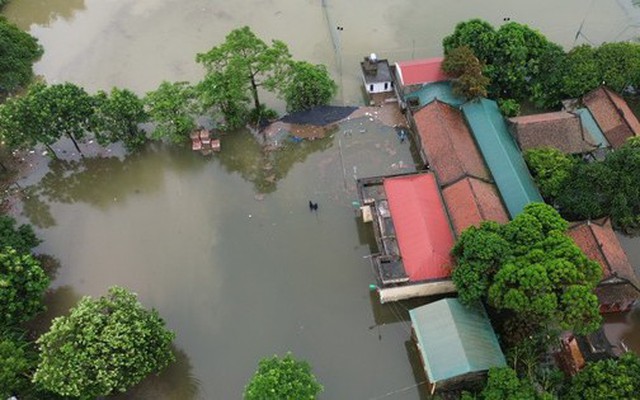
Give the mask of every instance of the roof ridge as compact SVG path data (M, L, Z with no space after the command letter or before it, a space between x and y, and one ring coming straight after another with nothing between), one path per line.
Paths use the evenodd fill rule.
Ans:
M614 101L611 95L614 93L605 86L602 87L606 95L622 120L624 125L626 125L633 135L636 136L636 134L633 128L628 121L625 114L622 109L618 106L615 100ZM624 101L623 97L620 99ZM620 97L622 96L617 95Z
M590 219L587 224L588 230L591 234L603 259L606 265L605 266L609 273L609 276L612 276L614 273L613 269L603 250L602 244L597 236L594 231ZM595 224L596 225L600 226L601 225Z

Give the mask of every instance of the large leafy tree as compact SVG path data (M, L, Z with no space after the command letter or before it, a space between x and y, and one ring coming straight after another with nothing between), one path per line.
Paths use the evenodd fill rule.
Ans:
M609 87L618 92L622 92L631 86L636 87L640 87L640 44L628 42L603 43L596 51L596 57L601 74L601 83L603 82Z
M149 312L137 300L136 295L122 288L114 287L109 290L108 296L97 299L85 297L71 310L70 315L56 318L52 323L50 330L38 339L40 354L38 367L33 380L48 390L60 395L88 399L121 392L138 383L148 375L163 369L174 359L170 346L175 335L166 329L165 324L155 310Z
M447 52L442 67L444 71L454 78L453 87L454 93L471 99L479 97L487 97L487 87L490 82L489 78L483 75L483 65L475 55L469 46L464 45Z
M493 26L489 23L483 20L477 19L472 19L457 24L452 34L443 39L443 45L445 56L453 50L462 46L468 46L479 59L486 63L491 63L495 49L496 43L496 32Z
M5 215L0 215L0 243L4 246L8 246L14 249L21 254L29 254L34 247L41 243L41 242L36 236L31 225L23 224L19 226L16 226L16 221L12 217Z
M558 195L568 179L569 179L577 162L575 159L555 148L540 148L538 149L529 149L524 152L524 158L543 197L548 201L553 201Z
M557 327L585 333L595 330L601 321L598 310L598 302L592 290L600 280L601 270L597 263L588 259L569 237L564 234L569 224L551 207L542 203L530 203L514 220L502 226L492 222L464 231L452 250L457 262L452 276L462 302L467 304L483 298L497 309L508 313L516 321L522 316L530 329Z
M38 261L29 254L22 254L8 246L0 249L0 327L13 327L32 318L36 314L44 309L43 300L43 295L49 284L49 280Z
M240 76L232 72L226 71L212 73L208 73L201 82L196 85L196 92L198 99L203 111L208 111L222 116L224 121L222 125L227 129L236 129L241 127L246 123L249 113L248 105L250 100L246 90L245 80Z
M28 84L33 75L32 68L33 63L43 54L43 50L35 38L23 31L13 24L9 23L4 17L0 17L0 95L4 95Z
M282 400L286 399L307 400L314 400L323 389L311 372L311 368L307 362L294 359L289 353L284 357L280 358L276 356L261 360L257 371L245 389L244 398L247 400Z
M31 371L33 364L31 358L28 353L28 343L20 339L15 339L7 335L0 334L0 399L8 399L12 396L24 393L28 391L31 385L28 379L28 375Z
M165 81L154 91L148 93L144 99L145 106L150 117L156 124L151 136L155 139L166 139L174 143L180 143L186 141L190 132L195 128L194 114L196 109L194 88L186 82L175 82L173 83Z
M234 90L238 89L238 84L242 84L245 94L247 90L254 102L254 109L259 113L263 108L259 99L259 88L263 87L269 90L276 88L281 81L290 61L290 55L286 44L274 39L269 46L253 33L247 25L232 31L227 35L224 43L214 47L207 52L198 54L195 60L205 66L207 75L216 75L230 79L234 84Z
M101 145L122 141L128 151L134 151L144 144L146 139L145 131L139 125L148 121L148 115L145 111L143 101L134 93L127 89L120 89L114 87L109 94L100 90L94 98L94 110L92 124L92 129L95 134L98 141Z
M640 392L640 358L636 355L632 353L627 353L618 359L608 359L590 363L572 379L569 391L566 400L594 400L617 399L637 399Z
M562 81L564 94L569 98L575 98L579 97L602 84L602 75L599 62L596 56L596 49L589 45L585 44L574 48L569 51L565 60L562 66L563 82Z
M289 72L282 86L281 92L287 104L287 110L292 112L306 110L319 105L325 105L329 103L337 91L337 86L324 65L314 65L304 61L291 63Z

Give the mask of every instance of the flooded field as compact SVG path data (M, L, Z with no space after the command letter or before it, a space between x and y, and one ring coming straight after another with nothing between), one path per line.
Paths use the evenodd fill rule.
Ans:
M366 117L345 122L329 138L308 142L286 144L286 150L266 156L248 132L238 132L223 138L223 152L209 159L185 149L154 145L129 158L108 157L56 162L37 169L24 179L29 197L17 207L23 218L35 224L44 243L39 250L57 257L62 264L48 300L50 317L63 312L82 295L101 295L114 283L134 289L146 305L156 307L176 334L177 363L159 377L151 378L121 399L238 399L261 358L290 351L310 362L325 388L324 399L424 399L405 311L406 303L380 307L367 288L373 280L367 257L374 242L369 230L357 222L351 201L355 200L354 178L385 173L406 172L414 168L408 142L401 144L392 128L380 126ZM296 58L327 64L343 89L335 103L362 104L358 60L372 51L392 60L440 55L440 40L460 20L478 16L498 25L506 17L533 25L562 45L630 39L637 35L635 11L627 2L570 0L530 2L494 1L478 3L442 1L328 1L294 0L218 1L194 0L12 0L4 14L39 38L47 51L35 70L50 82L74 81L92 91L118 85L143 93L154 88L163 80L199 80L202 72L193 57L221 41L232 28L247 24L263 38L285 40ZM309 212L308 200L320 203L318 213ZM272 107L283 107L276 100L270 99ZM335 25L345 27L337 35Z

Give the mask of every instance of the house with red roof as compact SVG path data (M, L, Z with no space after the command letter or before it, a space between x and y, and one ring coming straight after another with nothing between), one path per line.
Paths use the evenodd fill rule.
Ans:
M443 72L442 67L443 57L431 58L396 62L394 66L394 75L395 85L399 98L404 98L404 95L408 94L427 84L432 83L445 81L451 79Z
M450 277L453 261L450 253L454 243L454 234L440 192L436 177L432 172L382 177L365 178L358 180L358 190L363 212L372 223L379 252L371 257L372 263L377 281L376 286L382 303L417 297L456 292Z
M601 85L601 87L592 91L583 97L582 101L586 107L590 112L607 140L614 149L622 146L629 137L639 136L640 132L640 123L624 99L618 94Z
M436 175L442 191L443 199L456 235L460 235L467 227L479 225L482 221L491 220L501 223L507 223L509 218L491 175L486 167L481 154L466 124L461 111L445 103L435 100L412 114L412 124L417 132L417 140L423 160Z
M599 300L601 313L615 313L628 311L640 296L640 291L637 278L631 265L613 229L609 217L595 221L585 221L573 224L569 229L568 234L589 258L599 263L602 267L603 279L594 291Z

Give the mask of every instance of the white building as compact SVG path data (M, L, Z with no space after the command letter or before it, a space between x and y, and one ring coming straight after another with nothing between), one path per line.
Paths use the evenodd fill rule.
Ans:
M379 60L376 55L372 53L370 56L364 58L364 60L361 64L363 81L366 91L369 94L391 92L394 90L392 75L389 64L387 60Z

